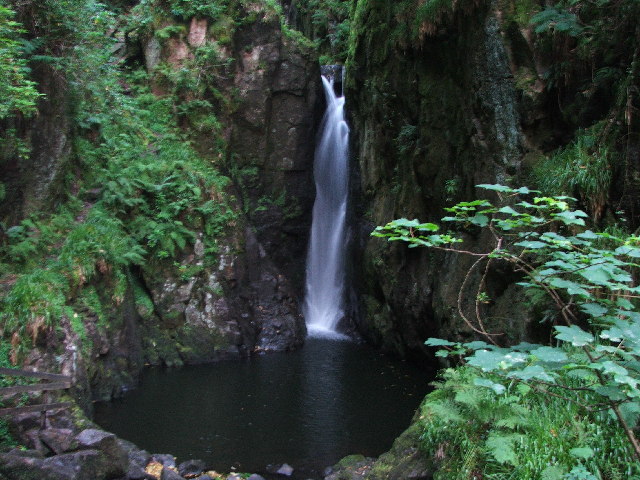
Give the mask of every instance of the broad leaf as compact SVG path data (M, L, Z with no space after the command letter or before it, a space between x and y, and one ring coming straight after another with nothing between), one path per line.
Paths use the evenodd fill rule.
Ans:
M425 345L434 347L439 346L450 346L457 345L453 342L451 342L443 339L430 337L425 341Z
M516 191L514 189L503 185L497 184L480 184L475 186L486 190L490 190L500 192L505 192L512 193Z
M556 363L565 362L568 360L568 356L563 350L559 348L551 347L544 346L530 352L534 356L541 361L544 362Z
M506 387L502 384L496 383L488 379L478 377L474 379L474 385L486 387L491 389L498 395L502 394L506 391Z
M569 451L570 454L575 457L581 459L588 459L594 456L595 452L589 447L577 447L579 448L574 448Z
M556 338L570 343L574 346L581 347L591 343L593 343L594 339L593 335L585 331L579 327L575 325L571 325L570 327L564 326L556 326L554 327L557 332Z

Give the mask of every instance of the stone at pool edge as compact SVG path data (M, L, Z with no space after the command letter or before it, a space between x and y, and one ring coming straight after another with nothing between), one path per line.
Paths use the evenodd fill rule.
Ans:
M193 460L188 460L179 464L177 468L178 468L178 473L183 477L196 477L204 472L206 468L206 465L204 461L196 459L191 459Z
M163 467L170 467L174 468L176 467L175 458L173 455L169 454L153 454L151 460L159 463L163 465Z
M160 480L183 480L185 479L181 475L174 471L168 468L163 468L163 469L160 476Z
M291 466L285 463L276 471L276 473L281 475L290 476L293 474L294 470Z

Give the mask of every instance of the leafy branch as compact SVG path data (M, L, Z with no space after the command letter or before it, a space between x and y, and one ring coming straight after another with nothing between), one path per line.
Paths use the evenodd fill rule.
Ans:
M640 314L633 303L640 291L633 278L640 252L640 238L635 236L620 238L586 229L584 211L571 209L572 198L564 196L543 197L525 187L515 189L501 185L478 185L483 189L495 192L498 198L497 205L486 199L460 203L446 210L451 214L442 221L467 229L478 227L490 229L493 239L492 249L485 252L476 252L457 247L463 240L452 233L439 234L440 226L415 220L399 219L377 228L371 235L408 243L410 248L422 246L452 253L477 257L463 281L458 298L458 311L467 325L491 343L480 341L462 343L430 338L425 344L444 348L436 354L442 357L454 355L479 372L478 382L498 392L504 388L501 384L484 381L483 374L497 375L502 379L526 384L542 394L556 396L578 404L588 412L594 412L606 407L617 420L636 456L640 461L640 443L634 431L640 412ZM494 333L487 331L479 306L485 300L481 295L490 261L504 261L524 276L518 284L527 290L543 292L557 309L557 323L554 327L554 345L546 346L525 343L507 348L498 346ZM462 310L470 274L483 261L488 262L475 295L475 321L470 320ZM533 195L531 202L521 199Z

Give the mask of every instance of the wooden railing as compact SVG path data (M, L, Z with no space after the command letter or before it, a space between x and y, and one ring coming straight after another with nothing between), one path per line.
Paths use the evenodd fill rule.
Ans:
M58 390L65 390L71 388L72 384L72 378L66 375L37 372L8 368L0 368L0 375L35 378L46 381L44 382L26 385L18 385L0 388L0 397L4 397L18 393L33 392L42 391L46 392ZM45 413L48 410L71 407L74 403L70 402L48 403L48 398L45 398L47 403L36 405L6 408L0 408L0 416L8 415L27 412L41 412ZM49 397L47 392L44 397Z

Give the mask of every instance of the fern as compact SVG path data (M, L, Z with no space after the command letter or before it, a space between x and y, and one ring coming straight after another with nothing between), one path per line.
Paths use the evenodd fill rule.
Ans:
M498 463L505 464L515 465L518 463L518 459L515 448L516 443L520 442L523 438L522 434L506 434L494 431L490 433L485 443L486 450Z

